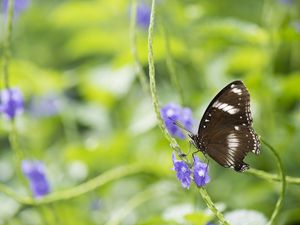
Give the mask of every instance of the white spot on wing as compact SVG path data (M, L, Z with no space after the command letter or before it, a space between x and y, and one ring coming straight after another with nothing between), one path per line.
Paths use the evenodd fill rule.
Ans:
M239 126L234 126L235 131L236 130L240 130Z
M227 111L229 114L234 114L240 111L238 108L234 108Z
M217 109L218 107L218 109L222 109L228 106L228 104L226 103L220 103L222 104L218 105Z
M238 108L236 108L233 106L226 103L222 103L222 102L217 101L211 106L213 107L224 111L225 112L229 113L230 114L234 114L240 111Z
M242 90L238 88L233 88L231 91L234 93L239 94L237 95L242 95Z
M221 110L226 111L228 111L234 108L234 106L230 105L228 105Z
M233 158L234 158L237 148L239 145L239 141L235 133L231 133L227 136L228 152Z

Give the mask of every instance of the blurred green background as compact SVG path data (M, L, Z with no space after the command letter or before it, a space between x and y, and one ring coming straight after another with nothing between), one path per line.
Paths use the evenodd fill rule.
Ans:
M0 224L87 224L113 224L114 219L120 216L120 224L201 224L207 224L207 209L195 187L185 191L176 179L171 160L172 151L156 123L150 96L143 92L136 73L129 30L131 2L126 0L61 0L42 1L32 0L27 9L19 13L14 19L10 72L11 86L17 86L23 91L26 102L26 110L17 120L19 138L26 157L44 161L52 191L62 190L76 185L118 166L135 163L142 163L149 169L135 175L116 180L89 193L73 199L39 207L23 206L4 194L0 194ZM220 89L235 79L242 79L251 94L251 104L255 130L278 150L288 175L299 176L300 153L300 2L289 0L224 0L218 1L200 0L157 0L154 51L158 92L161 105L174 102L191 108L197 124L209 102ZM223 207L226 212L239 209L251 209L261 212L268 218L278 197L280 183L271 183L245 173L241 174L221 167L211 160L210 165L211 182L206 186L212 198ZM15 173L12 152L8 142L7 121L3 120L1 124L0 181L21 193L25 192ZM288 185L285 202L277 224L300 224L300 186ZM254 168L277 173L276 161L267 149L263 148L259 157L248 155L246 161ZM137 49L144 71L148 74L147 51L147 29L137 24ZM178 90L172 83L166 61L166 44L163 28L167 30L171 55L183 94L183 102L180 98ZM1 13L1 53L3 48L5 15ZM184 150L188 150L188 141L179 141ZM46 99L51 99L51 105L38 105ZM141 199L134 208L132 199ZM150 6L151 2L145 1L137 3ZM123 218L124 208L129 210Z

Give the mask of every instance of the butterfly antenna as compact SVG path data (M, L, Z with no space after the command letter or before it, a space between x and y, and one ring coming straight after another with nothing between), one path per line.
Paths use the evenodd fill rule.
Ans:
M175 125L187 132L187 133L192 134L192 132L185 127L184 126L184 125L180 123L180 122L169 117L168 117L173 123Z

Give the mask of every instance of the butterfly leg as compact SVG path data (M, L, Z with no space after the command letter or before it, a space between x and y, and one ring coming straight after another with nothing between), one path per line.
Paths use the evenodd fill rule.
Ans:
M195 161L195 154L199 152L201 150L196 150L198 151L195 151L192 153L193 161Z
M189 155L191 150L191 146L192 144L193 143L189 142L189 149L187 153L182 153L178 156L181 157L185 157Z
M205 155L207 154L203 154L205 158L205 163L207 164L207 168L209 164L209 158Z
M205 174L207 174L209 165L209 160L205 155L205 160L206 158L207 162L206 165L207 163Z

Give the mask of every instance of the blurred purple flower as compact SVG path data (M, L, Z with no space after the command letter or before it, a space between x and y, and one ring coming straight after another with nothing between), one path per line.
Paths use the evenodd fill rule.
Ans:
M29 110L32 115L36 117L48 117L56 115L61 109L61 105L57 96L48 94L49 95L40 96L38 97L34 96L31 100L29 106Z
M22 163L22 171L29 181L31 191L32 191L34 198L38 198L42 197L46 195L50 192L50 187L47 179L45 173L45 169L44 165L41 161L33 160L23 160Z
M137 6L136 13L136 21L138 25L139 26L144 29L147 29L149 27L150 21L151 9L147 4L143 3L139 3Z
M23 96L21 92L18 88L9 88L11 89L7 89L1 90L0 95L1 100L0 107L0 111L6 116L10 119L14 119L16 115L22 112L23 112L24 106L23 100Z
M18 15L23 11L27 9L30 3L30 0L14 0L14 15L16 16ZM9 3L9 0L4 0L3 2L3 6L4 12L7 12Z
M294 0L278 0L279 3L286 5L292 5L294 2Z
M210 176L208 174L208 165L205 163L201 162L199 158L196 156L194 156L194 169L193 173L194 177L194 180L197 186L200 187L205 186L210 180Z
M98 198L95 198L91 200L90 205L90 210L95 211L97 211L101 209L102 205L102 201Z
M192 113L191 109L187 108L182 108L178 105L173 103L170 103L166 105L161 109L161 113L162 119L163 119L167 129L172 136L177 137L184 140L185 136L182 130L173 122L177 121L183 125L186 129L191 131L193 126L193 122Z
M176 157L174 153L172 155L172 159L174 167L173 169L176 171L176 175L178 179L181 183L183 187L189 189L191 182L191 172L187 164L183 161L176 160Z
M293 21L291 24L293 28L294 28L297 33L300 33L300 21Z

